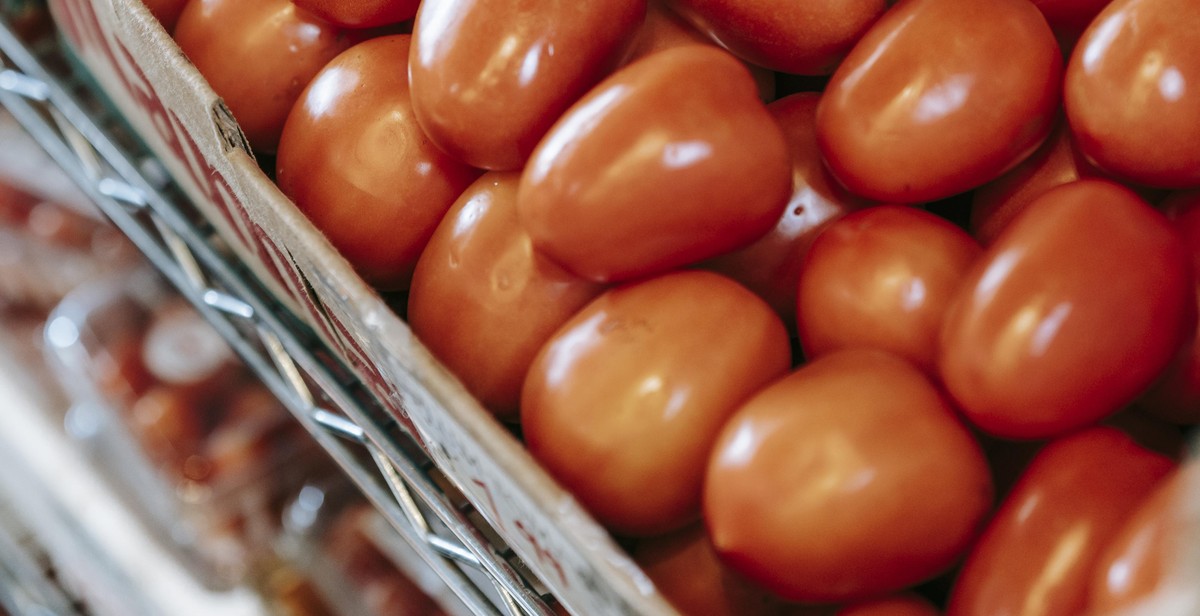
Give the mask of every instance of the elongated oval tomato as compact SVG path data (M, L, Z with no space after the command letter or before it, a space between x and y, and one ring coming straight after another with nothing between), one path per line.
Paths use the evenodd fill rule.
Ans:
M886 13L861 40L834 73L817 112L817 133L825 159L836 177L853 192L876 200L906 203L931 201L963 192L991 180L1030 154L1048 136L1058 104L1063 62L1055 40L1042 15L1026 0L903 0Z
M533 250L531 240L518 224L516 212L517 172L491 172L481 177L463 193L438 226L417 263L409 293L407 319L414 332L484 406L503 419L516 418L524 377L538 350L563 323L601 291L600 286L572 275Z
M546 131L570 105L615 66L645 14L645 0L590 0L584 3L547 0L428 0L420 7L414 27L414 50L409 62L415 112L423 128L435 143L456 157L478 167L501 170L519 169Z
M699 513L701 482L710 448L726 418L750 395L788 370L791 362L788 336L781 322L766 304L735 282L711 272L693 271L669 274L609 290L577 314L549 339L531 366L522 394L521 418L527 446L534 456L603 523L618 534L647 535L665 532L694 520Z
M737 55L753 63L786 73L809 74L829 74L869 27L887 8L886 0L812 0L780 3L767 0L669 0L672 6L685 15L703 31Z
M1170 188L1200 187L1200 28L1194 27L1200 17L1200 7L1192 0L1115 0L1099 14L1081 38L1070 59L1064 86L1064 103L1071 127L1084 154L1102 169L1134 182Z
M984 430L1000 436L1020 438L1049 437L1091 424L1129 404L1158 377L1194 326L1195 311L1189 256L1165 218L1127 189L1104 180L1083 180L1049 190L1027 207L968 274L947 311L941 337L939 368L944 384L969 419Z
M362 42L330 62L304 92L289 117L282 135L276 164L278 185L368 282L386 291L407 289L417 259L446 210L480 173L440 151L423 135L413 116L404 64L411 36L393 35Z
M1142 448L1126 435L1112 427L1096 427L1051 441L1037 454L991 522L965 562L952 593L946 616L973 616L981 614L1006 614L1014 616L1053 616L1083 613L1087 600L1088 585L1098 555L1129 514L1144 500L1176 464L1169 458Z
M614 73L568 111L539 144L524 171L518 198L519 214L536 247L580 275L599 281L617 281L658 273L741 247L763 235L777 222L789 197L790 179L788 150L780 128L758 99L754 83L744 66L727 52L707 46L682 46L655 53Z
M781 316L791 331L795 331L796 307L796 290L799 283L801 266L812 242L827 224L847 213L867 206L869 202L850 194L833 179L823 165L816 142L814 125L816 109L820 94L816 93L798 93L773 102L767 107L783 129L792 160L792 195L775 227L761 238L748 246L706 261L702 266L733 278L764 298Z
M714 547L729 566L788 600L826 602L872 598L923 581L945 570L968 548L992 503L992 484L980 447L927 377L911 364L883 351L855 349L832 353L808 363L749 399L723 427L709 463L704 489L704 515Z
M283 126L293 105L309 82L323 66L352 44L342 30L293 5L289 0L190 0L180 16L174 31L174 39L184 53L228 106L253 149L265 153L275 153Z
M935 371L938 340L944 313L959 284L983 250L968 234L944 219L908 206L882 205L849 214L831 223L813 243L800 272L797 321L801 344L810 359L840 348L872 347L890 351L905 358L932 375Z
M420 0L290 0L295 4L334 24L349 28L373 28L398 23L411 19L415 16Z

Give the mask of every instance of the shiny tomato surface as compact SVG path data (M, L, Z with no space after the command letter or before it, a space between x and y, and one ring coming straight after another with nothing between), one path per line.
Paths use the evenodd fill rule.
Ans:
M415 16L420 0L291 0L294 4L307 10L321 18L337 25L349 28L370 28L394 24L411 19Z
M706 261L703 266L733 278L763 297L784 319L791 330L795 329L796 307L796 291L800 278L800 270L809 247L820 231L830 222L849 212L866 207L870 202L850 194L833 179L823 165L816 142L814 125L816 109L820 95L816 93L798 93L773 102L767 107L783 129L792 160L792 195L775 227L761 238L748 246Z
M917 203L951 196L990 181L1034 151L1049 133L1060 98L1062 60L1057 44L1042 15L1026 0L901 0L870 29L834 73L817 112L817 134L826 161L836 177L854 193L882 201Z
M528 235L519 227L516 211L517 172L489 172L467 188L441 222L418 261L409 292L407 320L416 335L486 408L503 418L516 418L524 376L536 353L557 328L602 290L599 285L576 277L534 251Z
M142 0L151 13L169 33L173 30L188 1L189 0Z
M551 0L433 0L422 3L414 27L414 51L409 60L414 106L421 125L432 140L449 153L473 166L501 170L519 169L548 128L577 99L615 66L645 15L645 0L590 0L586 2Z
M708 271L678 272L608 290L565 324L545 345L531 366L522 395L521 418L528 450L607 527L622 535L650 535L668 531L695 520L699 513L701 483L711 446L725 420L742 402L767 383L785 373L791 363L788 335L780 320L763 301L733 281Z
M829 74L869 27L888 8L886 0L809 0L802 2L774 2L770 0L669 0L670 4L710 36L737 55L755 64L783 72L810 75Z
M938 340L945 311L965 275L983 251L966 232L936 215L907 206L882 205L849 214L829 224L812 244L800 273L797 315L798 332L806 357L812 358L843 348L868 347L883 349L902 356L932 375L935 371Z
M539 144L523 174L518 200L519 214L536 247L580 275L599 281L617 281L658 273L739 248L764 235L780 218L789 196L791 184L790 159L782 130L757 97L754 81L744 66L727 52L709 46L682 46L655 53L614 73L568 111Z
M1172 188L1200 187L1200 27L1200 5L1193 0L1113 0L1095 19L1080 40L1071 57L1064 82L1064 106L1080 148L1097 166L1121 178L1148 185Z
M704 489L704 514L713 543L724 562L789 601L830 602L871 598L924 581L947 569L969 547L992 504L992 486L987 465L979 446L929 379L911 363L883 351L855 349L832 353L812 361L754 396L737 411L721 432L709 464Z
M1052 189L1033 201L988 250L965 279L947 311L941 337L939 368L946 388L972 422L994 435L1016 438L1046 437L1083 427L1112 414L1135 399L1158 377L1194 327L1194 290L1188 253L1167 220L1129 190L1105 180L1082 180Z
M1054 616L1083 613L1087 600L1088 584L1099 554L1124 521L1153 490L1155 485L1176 467L1171 459L1143 448L1122 432L1110 427L1096 427L1053 440L1037 454L987 528L966 561L954 587L946 615L951 616L976 616L982 614L1004 614L1014 616Z
M351 44L342 30L293 5L289 0L190 0L176 24L173 37L184 53L228 106L253 149L265 153L275 153L283 126L292 107L309 82L321 68Z
M444 154L423 135L413 115L404 67L410 43L409 35L393 35L362 42L330 62L312 81L287 119L276 161L278 185L367 282L385 290L402 290L408 287L417 259L445 212L480 172Z

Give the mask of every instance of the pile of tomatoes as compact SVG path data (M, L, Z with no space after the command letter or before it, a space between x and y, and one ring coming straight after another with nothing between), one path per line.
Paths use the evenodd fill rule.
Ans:
M619 539L681 611L691 614L1105 614L1162 595L1185 570L1178 548L1199 526L1178 517L1188 476L1180 465L1186 427L1200 423L1200 346L1196 334L1200 231L1200 5L1193 0L590 0L586 2L473 0L194 0L148 4L229 106L278 184L366 280L384 292L408 293L406 318L417 335L501 421L518 423L529 452Z

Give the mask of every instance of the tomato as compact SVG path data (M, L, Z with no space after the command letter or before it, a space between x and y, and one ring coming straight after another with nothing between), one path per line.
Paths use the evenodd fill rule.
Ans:
M1125 519L1175 465L1169 458L1142 448L1129 437L1113 427L1096 427L1051 441L1034 458L969 555L952 592L946 615L1008 614L1014 616L1081 614L1086 603L1088 580L1099 552Z
M1026 0L902 0L882 17L859 42L831 78L817 113L817 136L826 161L835 176L854 193L882 201L914 203L941 199L973 188L995 178L1034 151L1050 131L1059 100L1062 61L1054 37L1040 13Z
M928 378L909 362L879 350L851 349L819 357L761 391L741 407L722 430L710 460L704 487L704 512L712 542L726 564L788 600L826 602L871 598L926 580L948 568L968 548L992 503L992 487L987 465L979 446Z
M424 136L414 117L403 67L411 36L393 35L362 42L330 62L304 92L289 117L281 139L276 165L278 185L368 282L383 290L404 290L408 285L417 259L445 212L479 173L442 152Z
M603 524L619 534L644 536L668 531L694 520L699 512L701 483L706 460L718 430L735 408L761 387L787 371L791 363L789 340L784 326L765 303L735 282L710 272L687 270L611 289L583 309L553 335L531 365L522 394L521 420L528 450Z
M628 279L662 272L744 246L767 232L777 222L787 202L790 189L789 157L782 131L757 97L754 83L744 66L723 50L704 46L682 46L653 54L613 74L567 112L539 144L524 171L518 198L518 212L536 247L580 275L602 282Z
M1101 10L1108 4L1111 0L1032 0L1034 5L1040 10L1051 27L1060 34L1060 38L1074 39L1087 27Z
M834 616L939 616L940 612L930 601L912 593L903 593L893 596L877 599L866 600L845 606L836 612Z
M1200 7L1192 0L1113 0L1086 30L1072 54L1065 77L1064 104L1070 123L1082 152L1100 168L1134 182L1170 188L1200 187L1200 29L1193 27L1200 17Z
M434 142L451 154L477 167L502 170L519 169L543 135L565 110L616 65L645 14L645 0L593 0L586 2L536 1L441 0L422 3L414 27L414 53L409 57L414 106L422 127Z
M524 375L539 349L557 328L601 291L599 285L580 279L535 252L527 234L519 226L516 213L517 172L489 172L467 189L444 217L417 263L408 298L408 323L416 335L486 408L503 418L516 418Z
M1121 523L1119 529L1103 549L1091 576L1089 587L1089 607L1092 614L1116 614L1139 606L1145 614L1196 613L1200 608L1200 592L1195 584L1196 562L1186 560L1190 550L1194 550L1197 514L1193 504L1189 510L1188 499L1193 499L1200 484L1200 464L1193 460L1156 485L1150 495ZM1153 609L1156 594L1161 599L1190 602L1190 609L1181 603L1168 610L1168 603Z
M191 0L182 13L174 31L174 39L185 54L230 109L253 149L263 153L273 153L276 149L283 126L292 107L308 83L322 67L351 44L343 31L294 6L289 0Z
M144 4L159 23L169 32L173 30L188 0L143 0Z
M869 202L849 194L828 173L821 160L814 132L814 120L819 93L800 93L783 98L768 105L768 109L782 127L791 154L792 168L792 195L781 217L772 230L749 246L714 258L704 263L704 267L732 277L763 297L784 319L790 330L795 331L796 305L796 290L799 283L801 265L812 241L827 224L848 212L865 207Z
M1189 257L1165 218L1127 189L1105 180L1082 180L1052 189L1033 201L988 250L964 280L948 308L943 325L938 363L944 384L969 419L987 432L1010 438L1043 438L1095 423L1131 402L1159 376L1194 325L1195 311Z
M703 31L737 55L755 64L786 73L829 74L867 29L887 8L886 0L827 0L781 3L764 0L668 0L672 6L685 15Z
M799 277L797 320L801 344L809 359L841 348L872 347L888 350L911 361L930 374L934 373L938 338L946 308L968 270L982 252L978 244L962 230L941 217L907 206L883 205L848 214L830 224L812 244Z
M413 18L418 10L419 0L291 0L294 4L307 10L325 20L340 26L350 28L370 28L399 23Z

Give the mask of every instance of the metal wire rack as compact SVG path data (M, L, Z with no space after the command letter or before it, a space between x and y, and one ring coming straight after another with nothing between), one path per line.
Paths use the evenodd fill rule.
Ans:
M452 485L413 439L305 324L294 318L250 272L225 250L214 229L173 184L165 171L102 100L85 73L74 66L52 33L22 39L0 16L0 102L112 222L139 247L157 269L196 307L305 427L400 534L449 587L471 614L552 615L553 597Z

